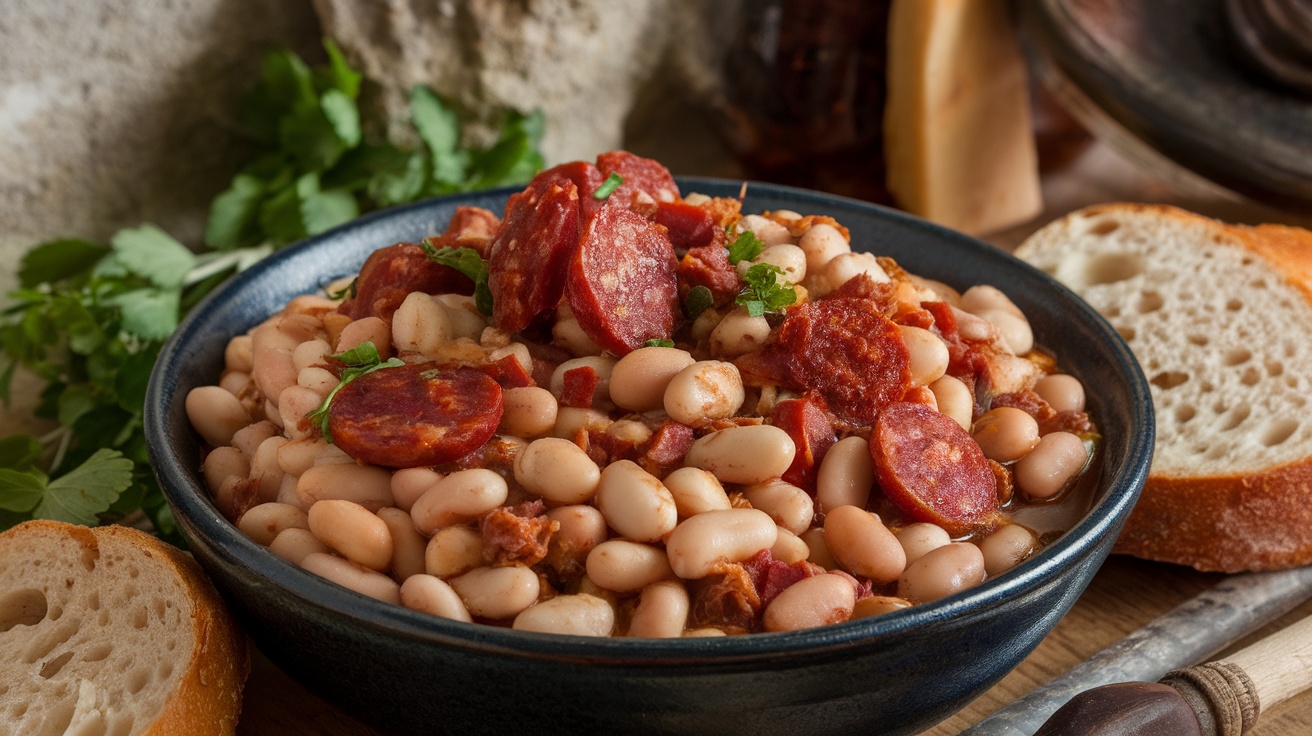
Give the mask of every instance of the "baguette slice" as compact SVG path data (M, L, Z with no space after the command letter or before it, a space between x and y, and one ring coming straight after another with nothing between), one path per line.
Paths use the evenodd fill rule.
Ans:
M246 639L228 615L216 591L191 557L143 532L117 525L93 529L59 522L31 520L0 534L0 732L23 734L234 734L249 663Z
M1157 424L1157 444L1147 485L1115 548L1117 552L1214 571L1231 572L1282 568L1312 563L1312 280L1312 231L1273 225L1253 227L1229 225L1168 206L1113 204L1086 208L1047 225L1024 242L1015 253L1074 289L1111 322L1127 341L1150 381Z

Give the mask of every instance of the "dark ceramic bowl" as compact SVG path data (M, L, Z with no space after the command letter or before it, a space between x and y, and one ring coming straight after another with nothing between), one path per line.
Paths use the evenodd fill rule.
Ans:
M1105 558L1145 481L1154 442L1148 385L1125 343L1092 309L1046 275L987 244L891 210L813 192L753 183L747 189L744 212L783 208L833 216L852 230L853 240L892 256L911 271L961 288L984 282L1004 288L1031 320L1038 343L1055 352L1058 362L1088 386L1089 409L1104 437L1096 470L1101 476L1094 507L1073 529L1017 569L959 595L886 615L802 632L672 640L600 639L538 634L444 620L358 595L288 564L244 536L216 510L202 484L200 446L183 409L190 388L217 382L226 342L281 308L293 296L313 292L329 280L355 271L374 248L442 231L459 203L502 211L509 190L435 200L373 214L275 255L238 277L195 309L162 352L149 386L145 421L153 466L193 550L266 656L314 691L367 721L395 731L766 734L905 733L928 727L968 703L1019 663L1071 607ZM682 179L682 190L737 197L742 182Z

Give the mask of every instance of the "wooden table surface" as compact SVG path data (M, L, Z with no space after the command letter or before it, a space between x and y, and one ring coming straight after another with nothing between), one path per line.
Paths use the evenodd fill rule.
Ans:
M1014 671L963 710L924 733L928 736L951 736L1062 673L1146 623L1222 579L1221 575L1200 573L1190 569L1117 556L1108 560L1069 614ZM1236 222L1283 222L1308 226L1312 220L1235 199L1195 183L1176 180L1171 183L1100 144L1092 147L1070 168L1044 180L1046 214L1031 223L987 238L1000 247L1011 249L1039 225L1085 204L1113 201L1145 201L1175 203L1201 213ZM253 736L367 736L376 732L305 690L258 654L247 689L238 733ZM1305 736L1312 733L1312 692L1307 692L1264 712L1250 736ZM1225 651L1236 649L1312 612L1312 603L1306 603L1280 620L1243 639Z

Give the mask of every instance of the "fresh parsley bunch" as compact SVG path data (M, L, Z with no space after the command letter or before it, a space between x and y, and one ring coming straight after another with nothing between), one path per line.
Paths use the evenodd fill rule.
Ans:
M496 143L484 149L462 148L459 119L430 89L413 89L411 119L424 147L410 151L366 140L358 104L361 78L333 43L325 41L329 63L315 70L291 52L274 52L265 59L260 79L244 102L240 119L257 147L256 154L212 204L205 233L207 249L195 252L151 224L118 232L107 246L73 238L35 245L22 259L18 289L9 294L12 304L0 312L0 399L8 404L14 372L21 365L45 383L35 415L57 425L41 438L21 433L0 438L0 530L30 518L50 518L85 524L136 519L143 512L164 539L182 542L148 462L142 422L146 383L160 349L193 304L223 281L279 247L338 225L368 210L430 196L526 182L541 168L542 115L509 113Z

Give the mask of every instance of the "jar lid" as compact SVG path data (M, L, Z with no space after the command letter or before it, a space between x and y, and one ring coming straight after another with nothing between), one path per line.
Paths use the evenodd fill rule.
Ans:
M1239 53L1221 0L1038 0L1018 4L1027 39L1040 61L1074 87L1102 113L1143 144L1182 167L1228 189L1271 204L1298 207L1312 205L1312 100L1253 72Z

